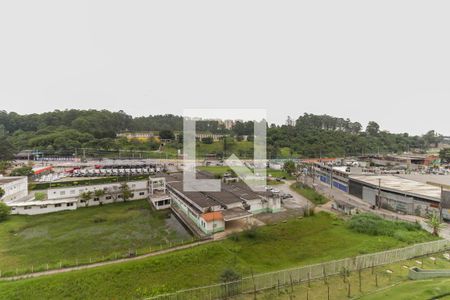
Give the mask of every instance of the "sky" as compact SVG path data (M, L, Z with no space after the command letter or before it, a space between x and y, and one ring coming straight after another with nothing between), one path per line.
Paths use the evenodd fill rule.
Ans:
M385 131L421 134L433 129L442 134L450 135L449 117L450 103L450 1L282 1L232 1L157 1L115 0L37 1L0 1L0 110L30 113L72 108L122 110L134 116L169 113L182 114L184 109L266 109L269 122L284 123L288 115L295 118L306 112L349 118L364 125L371 120L377 121Z

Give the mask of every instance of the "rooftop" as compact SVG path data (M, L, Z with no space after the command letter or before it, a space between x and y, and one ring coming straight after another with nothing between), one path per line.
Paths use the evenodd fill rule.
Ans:
M8 177L4 177L0 176L0 184L5 184L16 181L17 180L25 178L20 176Z
M374 176L369 175L365 176L351 176L350 179L358 181L370 185L376 188L380 185L382 189L404 194L414 195L436 201L440 201L441 195L441 190L439 187L424 183L412 180L390 175L378 175Z
M450 175L443 175L423 174L399 174L401 175L397 175L397 176L402 178L416 181L437 186L442 185L446 187L450 187Z
M244 200L248 201L251 200L260 199L260 193L253 192L248 186L241 182L229 184L221 184L221 191L217 192L189 191L184 191L183 188L182 173L165 175L166 181L168 186L182 194L195 204L197 206L204 209L214 206L222 206L227 209L232 204L240 203ZM197 173L197 178L209 179L213 179L209 174L201 173Z
M223 220L223 216L222 212L208 212L203 214L202 217L206 222L210 222L216 220Z

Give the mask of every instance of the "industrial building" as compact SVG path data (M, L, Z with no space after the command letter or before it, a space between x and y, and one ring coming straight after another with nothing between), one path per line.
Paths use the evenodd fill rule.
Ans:
M150 190L150 200L156 209L167 206L168 202L162 202L170 196L170 206L187 225L192 224L204 234L211 234L217 232L224 231L227 223L239 220L243 220L247 223L253 215L264 212L270 212L274 213L281 210L281 201L278 195L269 192L261 192L257 193L251 190L248 186L241 182L222 183L221 190L216 192L191 191L187 192L183 190L183 181L181 172L159 178L151 179L151 182L157 180L156 191ZM210 174L202 173L198 173L198 177L205 179L212 179L213 178Z
M354 175L359 175L364 173L364 169L360 167L346 166L333 166L332 164L328 164L320 162L315 162L312 167L313 176L314 176L322 182L333 186L333 187L348 193L349 191L349 176Z
M441 188L436 186L391 175L369 176L354 176L349 176L349 194L358 197L371 205L406 214L421 216L425 217L431 213L439 214L441 198ZM450 220L450 211L447 209L442 209L443 217Z

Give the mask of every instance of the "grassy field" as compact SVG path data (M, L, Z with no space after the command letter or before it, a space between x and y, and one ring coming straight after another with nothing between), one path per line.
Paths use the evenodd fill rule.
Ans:
M0 223L0 269L4 272L33 267L35 270L46 263L55 264L60 262L74 264L76 259L86 262L90 258L95 259L117 253L126 253L130 249L138 249L152 245L164 244L168 241L173 242L190 238L187 234L172 229L172 223L167 218L167 212L156 212L151 210L147 201L142 200L123 203L117 203L94 207L80 208L75 211L70 211L34 216L11 216L7 221Z
M376 300L393 299L429 299L450 292L450 278L439 278L431 280L415 281L408 280L408 268L414 266L418 266L417 261L423 263L419 266L426 269L450 269L450 262L442 257L442 254L434 255L435 261L431 261L429 257L409 260L387 265L361 270L361 291L359 288L359 272L351 272L344 282L343 275L339 275L328 277L326 285L323 279L312 281L309 288L307 282L297 285L277 288L257 293L257 299L264 300L275 299L279 300L302 299L306 299L307 292L309 300L320 300L328 298L328 289L329 287L330 299L336 300L353 299ZM238 296L236 300L247 300L254 299L254 294ZM349 295L349 282L350 284L350 298ZM450 299L445 297L439 299Z
M201 166L197 168L199 169L199 170L208 172L213 174L223 176L224 173L229 172L232 170L227 166ZM279 178L294 179L294 177L289 175L285 171L281 170L267 169L267 176L271 176L274 178Z
M317 192L311 188L306 186L304 186L298 183L294 183L290 186L291 190L292 190L299 194L303 196L312 202L317 205L325 204L330 200Z
M211 174L219 176L223 176L224 173L229 172L232 170L227 166L201 166L197 168L199 169L199 170L211 173Z
M346 222L326 213L320 213L310 217L301 219L292 219L286 222L261 227L256 229L251 235L244 232L229 239L211 243L194 248L131 262L39 278L10 282L0 282L0 299L57 299L66 298L89 299L124 299L139 298L186 288L210 284L218 281L219 276L224 269L232 268L243 275L277 270L290 267L315 263L367 253L381 251L404 246L409 244L388 236L373 236L352 231ZM420 234L420 239L424 241L433 240L432 236Z
M233 153L237 156L241 158L253 158L253 142L245 141L236 141L227 143L227 147L226 151L227 157ZM197 157L203 157L208 154L217 154L221 155L224 151L224 145L222 141L217 142L213 142L212 144L205 144L199 141L196 146L196 153Z
M283 170L281 170L267 169L267 175L270 176L277 178L292 179L290 180L295 179L295 177L289 174Z

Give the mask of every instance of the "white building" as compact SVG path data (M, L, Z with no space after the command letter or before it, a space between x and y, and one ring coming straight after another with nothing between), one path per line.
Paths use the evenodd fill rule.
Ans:
M68 187L52 189L47 190L47 196L48 200L61 200L74 199L78 200L78 206L88 206L106 204L116 202L123 202L123 197L120 191L120 186L124 183L111 183L107 184L94 185L74 187ZM146 198L148 197L148 181L144 180L140 181L132 181L126 183L131 191L131 196L129 200L136 200ZM92 197L88 202L80 200L80 195L87 192L92 192ZM103 190L105 195L96 197L94 193L98 190Z
M61 211L66 210L75 210L79 207L94 206L98 205L125 201L120 190L121 183L109 183L111 184L92 185L88 186L68 187L52 189L47 190L47 196L45 200L37 200L33 197L26 197L21 200L7 203L12 209L11 214L19 214L34 215ZM129 201L148 198L148 181L143 180L141 181L134 181L126 183L128 186L132 196L127 200ZM84 201L80 199L80 195L86 192L92 192L91 199ZM100 196L96 196L94 192L98 190L104 191L104 195Z
M6 203L18 200L27 196L28 194L28 179L25 175L24 177L0 177L0 186L5 192L4 196L0 200Z
M29 215L33 215L42 214L61 211L68 210L77 210L77 199L68 199L66 200L39 201L38 200L13 203L10 203L11 209L11 214Z

